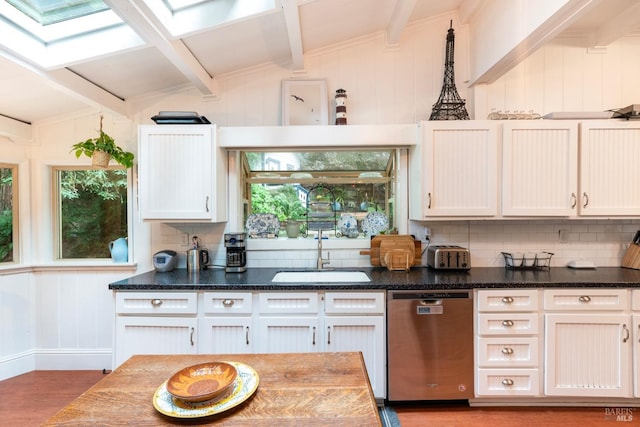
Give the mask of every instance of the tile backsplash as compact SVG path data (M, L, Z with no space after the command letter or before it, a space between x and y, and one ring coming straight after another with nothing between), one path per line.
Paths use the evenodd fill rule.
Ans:
M429 228L431 244L442 244L459 245L470 249L472 267L504 267L504 260L501 251L526 253L546 251L554 254L551 260L551 267L565 266L570 260L588 260L599 266L619 266L625 251L635 233L640 227L640 219L554 220L489 220L409 222L409 233L422 240L425 248L425 227ZM209 250L214 265L225 266L224 232L228 232L223 224L155 224L152 230L152 253L165 249L175 249L180 255L179 269L186 266L185 253L189 249L192 236L197 235L201 246ZM247 255L247 267L314 268L317 254L315 241L299 241L294 246L285 239L278 239L270 249L249 247ZM341 247L340 242L331 242L322 250L325 258L329 252L331 268L370 266L368 255L360 255L360 251L369 247L366 241L362 241L361 248Z

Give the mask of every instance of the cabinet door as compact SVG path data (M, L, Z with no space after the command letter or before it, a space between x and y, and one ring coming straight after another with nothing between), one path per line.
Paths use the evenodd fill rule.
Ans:
M252 318L244 316L238 317L228 317L220 316L218 317L206 317L201 320L198 347L200 353L221 354L226 354L253 353L254 343L254 338L252 323Z
M572 396L631 397L631 341L629 337L631 316L626 314L546 314L546 340L545 395Z
M375 397L385 397L386 382L385 336L383 316L326 316L325 321L325 350L331 352L362 352L369 378Z
M634 387L634 395L636 398L640 397L640 314L633 314L633 332L632 336L633 342L632 341L633 353L633 365ZM639 290L634 292L640 292Z
M151 317L117 316L116 321L115 342L114 369L133 355L138 354L197 354L197 318L165 317Z
M496 216L497 209L497 123L490 121L430 121L421 123L421 138L420 145L413 155L420 158L418 163L412 161L410 189L410 200L412 204L420 203L411 207L411 219L418 220L436 216Z
M152 126L140 126L139 135L139 193L140 215L143 220L184 221L226 221L226 162L221 161L223 156L215 147L215 125L174 125Z
M638 159L640 159L640 125L635 122L628 122L595 121L581 123L580 160L580 192L579 213L584 216L603 215L619 215L623 216L640 214L640 179L638 179Z
M323 351L323 341L319 318L315 316L260 316L259 321L259 343L258 352L263 353L275 353L310 352Z
M569 216L577 214L578 144L578 126L576 121L519 121L515 123L504 123L502 127L503 143L502 214L506 216Z

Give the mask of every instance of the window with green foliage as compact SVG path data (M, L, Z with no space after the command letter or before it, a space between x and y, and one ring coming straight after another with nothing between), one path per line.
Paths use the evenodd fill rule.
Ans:
M319 226L329 235L341 236L338 225L343 218L354 218L357 222L361 237L365 237L360 226L369 213L380 212L387 216L390 230L395 227L394 196L395 169L397 150L388 148L373 148L360 150L266 151L241 151L241 162L243 173L244 220L253 213L270 213L275 215L280 222L294 220L299 222L304 235L313 235ZM320 194L315 189L325 188L328 194ZM316 212L323 207L327 212ZM280 235L284 233L281 226Z
M17 216L17 193L13 191L16 184L17 170L16 166L0 164L0 262L5 263L14 262L15 258L14 253L14 235L17 235L17 226L16 222Z
M54 168L54 177L57 205L55 210L57 214L56 227L57 259L100 258L110 258L109 243L121 237L127 237L128 228L127 213L127 199L128 181L127 170L114 168L103 170L81 168Z

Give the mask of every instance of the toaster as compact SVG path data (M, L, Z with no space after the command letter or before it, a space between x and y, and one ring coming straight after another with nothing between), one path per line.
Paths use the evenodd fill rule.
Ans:
M435 269L470 269L470 254L468 249L459 246L451 245L434 245L427 248L427 265Z

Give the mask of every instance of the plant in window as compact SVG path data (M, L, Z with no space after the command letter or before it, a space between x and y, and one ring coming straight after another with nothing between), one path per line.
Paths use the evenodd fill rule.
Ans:
M129 168L133 166L134 154L130 152L125 151L120 147L116 145L114 139L103 131L103 116L100 116L100 123L99 136L95 138L91 138L74 144L71 151L75 153L77 159L83 154L92 159L92 164L97 167L103 168L107 168L111 158L124 167Z

